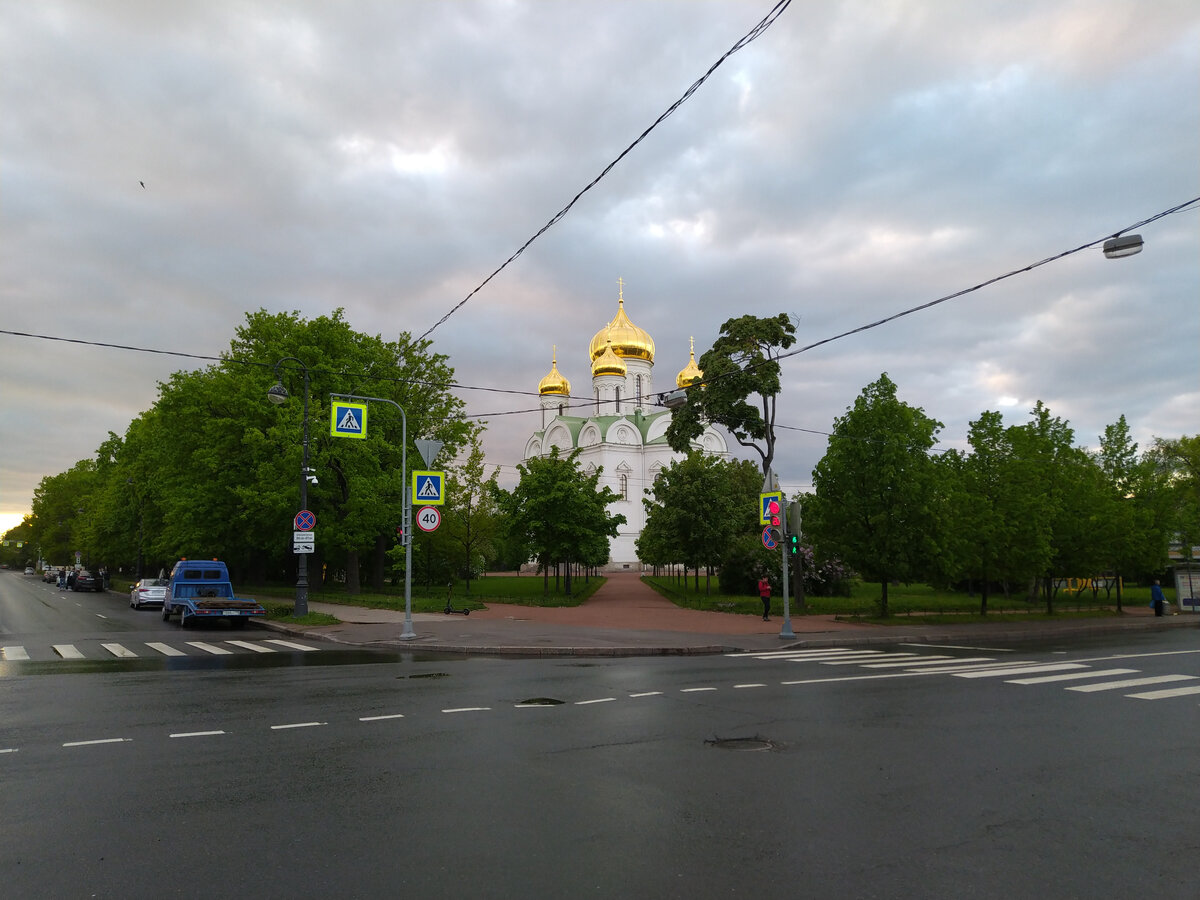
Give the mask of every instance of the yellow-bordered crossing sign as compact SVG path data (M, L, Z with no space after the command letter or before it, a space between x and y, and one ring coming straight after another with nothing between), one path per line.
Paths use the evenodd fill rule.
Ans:
M367 432L367 404L341 400L332 400L331 407L330 432L331 436L338 436L365 439Z

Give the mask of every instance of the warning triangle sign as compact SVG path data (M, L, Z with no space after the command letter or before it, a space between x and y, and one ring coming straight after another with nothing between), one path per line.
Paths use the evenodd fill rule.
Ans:
M419 484L417 495L418 499L436 499L440 498L440 491L433 478L427 477Z
M347 408L343 417L337 426L339 430L361 431L361 427L358 419L354 414L355 410L352 408Z

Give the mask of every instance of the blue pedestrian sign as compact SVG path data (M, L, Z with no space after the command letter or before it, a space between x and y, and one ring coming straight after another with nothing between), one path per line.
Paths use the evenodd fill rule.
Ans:
M341 400L331 400L330 435L365 439L367 432L367 404Z
M776 491L760 493L759 497L760 505L760 514L759 523L766 525L773 524L772 521L773 516L779 516L783 501L783 497L782 492ZM771 505L773 501L776 505L775 511L771 511Z
M413 504L424 505L444 505L444 471L413 471L412 495Z

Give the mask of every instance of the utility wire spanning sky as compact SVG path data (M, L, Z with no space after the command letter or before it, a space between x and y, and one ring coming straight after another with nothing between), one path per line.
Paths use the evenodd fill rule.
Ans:
M530 392L549 369L551 348L578 395L591 394L586 345L615 311L619 276L630 317L656 339L655 390L672 389L693 335L699 357L731 315L792 313L801 346L840 334L1084 243L1200 194L1200 14L1187 2L876 2L793 5L714 73L513 262L475 289L774 8L770 2L328 3L46 2L15 7L0 22L0 52L9 65L0 86L0 250L4 330L219 356L248 309L295 310L310 318L343 306L352 328L388 338L425 332L466 296L471 301L429 334L465 385ZM969 421L991 408L1017 423L1040 398L1088 444L1123 413L1139 441L1200 431L1200 215L1194 208L1147 225L1142 255L1110 262L1094 249L785 361L778 468L786 489L806 486L831 423L884 370L907 400L943 422L942 445L963 446ZM20 521L39 479L67 469L154 402L158 381L195 361L0 333L0 529ZM537 415L495 415L484 440L489 461L515 466ZM529 408L528 398L464 391L472 414Z

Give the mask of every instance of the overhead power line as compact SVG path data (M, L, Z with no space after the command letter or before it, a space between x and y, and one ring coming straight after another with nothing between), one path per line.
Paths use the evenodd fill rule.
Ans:
M574 197L509 257L461 300L422 334L417 340L424 339L469 301L498 274L523 254L528 247L563 218L583 196L594 187L626 156L660 124L688 100L729 57L746 46L766 31L790 4L791 0L780 0L767 15L729 49L666 110Z

